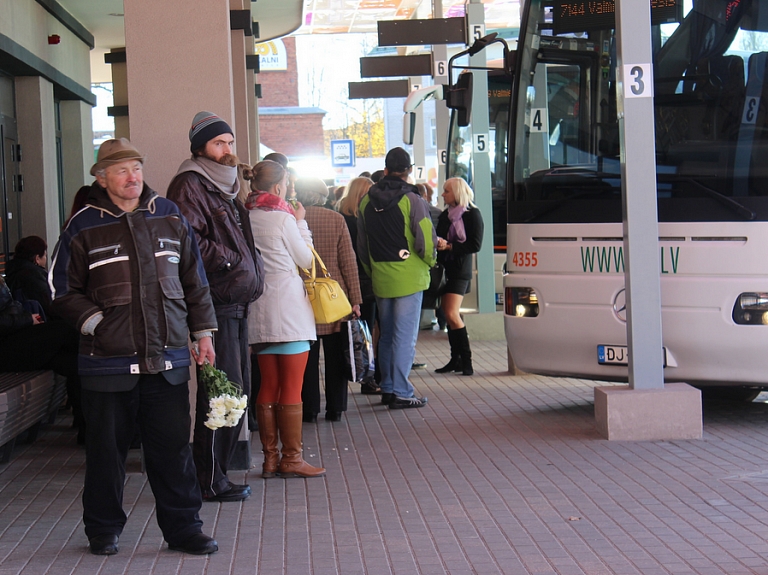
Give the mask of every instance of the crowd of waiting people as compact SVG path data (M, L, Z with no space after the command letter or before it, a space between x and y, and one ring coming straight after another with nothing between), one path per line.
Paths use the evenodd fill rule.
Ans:
M216 552L218 543L203 533L199 512L203 501L239 502L251 495L251 487L230 482L227 469L237 448L242 424L258 431L264 455L262 477L320 477L326 472L302 458L302 423L315 423L321 410L320 346L324 355L325 420L340 421L348 406L342 323L317 324L299 270L312 267L314 249L349 298L353 316L365 320L376 332L375 375L360 382L361 393L381 396L381 403L393 410L426 406L409 380L426 292L430 308L441 302L438 317L447 326L451 360L435 372L472 375L471 348L459 309L472 275L471 255L480 249L484 225L468 184L458 177L444 184L445 211L432 206L432 188L410 183L412 160L402 147L389 150L383 170L355 178L342 188L331 189L319 178L297 176L283 154L273 153L252 167L240 164L233 150L235 133L218 115L204 111L194 116L189 134L191 156L181 164L164 198L151 189L143 180L144 156L125 138L102 143L91 173L96 181L80 189L48 267L47 244L35 235L20 240L0 285L0 363L5 371L50 369L65 376L79 442L86 444L86 465L83 520L91 554L114 555L127 517L121 506L127 451L140 436L148 479L156 499L157 521L170 548L197 555ZM198 386L192 447L188 440L191 419L187 389L191 365L216 364L251 400L250 415L235 426L212 429L205 426L209 400L204 386Z

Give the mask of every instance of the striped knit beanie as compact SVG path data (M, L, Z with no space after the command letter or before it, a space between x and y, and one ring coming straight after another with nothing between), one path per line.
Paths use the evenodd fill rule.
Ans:
M192 152L203 147L212 139L222 134L228 133L234 135L233 131L227 123L219 117L211 112L205 111L201 111L195 115L189 133L189 137L191 144L190 149Z

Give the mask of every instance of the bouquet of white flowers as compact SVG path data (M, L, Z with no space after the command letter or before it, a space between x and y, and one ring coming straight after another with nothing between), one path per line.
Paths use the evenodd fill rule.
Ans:
M247 408L248 402L247 396L242 394L242 389L234 383L228 380L227 374L207 363L200 370L198 384L205 386L209 401L209 407L210 411L206 414L208 418L204 425L210 429L215 430L221 427L235 427Z

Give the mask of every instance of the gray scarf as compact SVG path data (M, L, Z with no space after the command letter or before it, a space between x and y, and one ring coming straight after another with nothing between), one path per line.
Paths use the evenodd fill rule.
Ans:
M223 198L230 201L234 200L238 195L240 188L240 182L237 176L237 167L232 167L226 166L202 156L198 156L184 161L180 167L178 173L188 172L191 171L199 174L204 177L212 183Z

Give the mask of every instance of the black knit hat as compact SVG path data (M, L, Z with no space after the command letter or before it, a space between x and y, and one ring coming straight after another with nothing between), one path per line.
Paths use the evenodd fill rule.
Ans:
M390 150L387 154L385 160L385 166L388 171L394 173L403 173L408 172L412 165L410 156L407 151L400 147L397 147Z
M195 115L189 133L189 138L191 143L190 150L193 152L205 146L207 142L222 134L228 133L234 136L233 132L229 125L219 117L211 112L205 111L201 111Z

